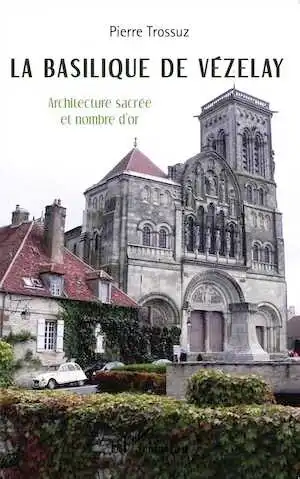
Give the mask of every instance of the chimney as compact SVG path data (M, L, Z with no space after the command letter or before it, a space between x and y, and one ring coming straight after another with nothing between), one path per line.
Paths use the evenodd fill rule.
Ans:
M66 208L61 206L61 201L55 199L52 205L46 206L44 222L44 238L48 256L49 256L51 262L63 264L64 240L65 221L66 213Z
M29 219L29 213L27 210L20 208L20 205L16 205L15 211L12 212L12 224L13 226L17 226L24 222L27 222Z

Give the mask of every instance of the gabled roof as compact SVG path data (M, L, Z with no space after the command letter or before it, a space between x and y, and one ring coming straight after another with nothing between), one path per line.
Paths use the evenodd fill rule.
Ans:
M104 181L127 171L137 172L137 173L150 175L156 177L162 178L166 178L168 176L158 167L145 155L137 148L133 148L104 178L100 181Z
M47 287L43 285L38 288L33 288L26 286L23 278L32 278L39 279L39 275L46 265L51 263L44 246L44 233L42 225L34 221L21 224L18 226L8 226L0 228L0 290L15 294L23 294L31 296L53 297ZM98 299L94 295L92 290L89 286L88 276L96 271L64 247L64 259L62 267L64 276L64 293L67 298L76 300L87 301L95 301ZM112 304L119 306L138 307L137 303L117 287L112 284Z

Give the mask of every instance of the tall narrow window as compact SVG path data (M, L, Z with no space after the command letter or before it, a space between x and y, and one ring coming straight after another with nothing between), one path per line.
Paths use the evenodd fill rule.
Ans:
M250 172L251 168L250 157L250 135L247 129L243 132L242 139L242 151L243 165L243 169L249 172Z
M246 190L246 199L248 203L252 203L253 201L253 190L251 185L247 185Z
M264 249L264 262L268 264L272 263L271 262L271 251L269 246L266 246Z
M256 244L254 244L253 247L253 261L254 261L258 262L259 260L259 246Z
M210 229L211 237L211 246L209 252L210 254L214 254L215 250L215 208L213 204L212 203L208 205L207 212L207 225Z
M56 344L57 326L57 322L55 321L50 321L46 320L45 323L44 345L44 350L55 350L56 348Z
M230 224L228 229L230 237L230 242L229 255L230 257L234 257L235 255L235 232L234 225L232 224Z
M193 217L189 216L187 222L187 250L189 251L193 251L194 247L194 221Z
M226 158L226 138L224 130L220 130L219 134L218 135L218 152L225 160Z
M222 209L218 215L218 226L220 233L220 244L221 242L220 250L220 254L221 256L225 256L225 222L224 211L223 213Z
M149 226L144 226L143 229L142 241L144 246L150 246L151 244L151 230Z
M263 188L259 188L258 193L258 197L259 205L264 205L264 192Z
M205 227L204 229L205 223L204 219L205 215L203 206L200 206L198 212L198 216L199 232L200 236L199 241L199 250L200 252L204 252L205 244Z
M254 143L254 170L255 174L265 176L265 172L264 153L264 143L262 135L260 133L256 133Z
M165 229L161 228L159 231L159 247L162 248L167 248L167 233Z

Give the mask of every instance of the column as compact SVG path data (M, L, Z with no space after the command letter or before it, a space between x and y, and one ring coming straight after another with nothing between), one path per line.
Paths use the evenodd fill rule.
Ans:
M245 302L243 303L231 303L229 307L231 314L231 333L224 356L224 360L233 361L245 362L252 361L269 361L269 355L261 346L258 341L256 333L254 317L257 310L257 305Z
M185 308L182 312L181 331L180 344L182 348L189 352L190 348L190 339L188 336L188 327L187 325L188 313L186 309Z
M182 213L182 209L180 205L179 204L175 204L175 243L174 247L175 251L175 261L180 261L180 260L182 253L182 235L183 237L182 226L183 220ZM184 239L184 248L185 246L185 237Z
M204 312L204 332L205 336L204 340L205 352L210 352L210 335L209 324L209 320L208 313L206 312Z

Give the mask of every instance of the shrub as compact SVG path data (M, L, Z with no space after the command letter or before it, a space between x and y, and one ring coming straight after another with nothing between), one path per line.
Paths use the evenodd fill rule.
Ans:
M13 347L5 341L0 340L0 387L6 387L12 384L13 366L14 357L13 352Z
M193 375L188 381L186 397L188 402L200 406L232 406L242 404L255 404L274 403L275 401L271 388L262 378L254 375L242 376L232 375L219 370L202 369Z
M55 392L22 392L9 390L0 392L1 417L3 421L11 421L14 430L7 434L16 446L20 477L48 479L57 477L61 479L94 479L97 470L101 469L102 477L141 479L174 479L201 479L208 478L223 479L252 478L274 479L296 479L299 472L300 442L300 409L274 405L243 406L227 408L201 408L165 397L126 394L114 395L103 394L84 396Z
M145 363L140 363L138 364L131 364L120 368L116 368L116 369L121 370L139 372L145 372L152 373L165 374L166 372L166 366L165 364L161 364Z
M97 372L93 380L98 384L98 390L102 392L115 393L128 391L143 392L152 392L156 394L166 394L166 375L164 374L149 373L129 371L119 371L115 370L110 372Z

